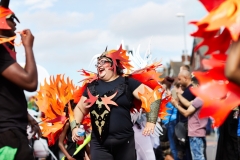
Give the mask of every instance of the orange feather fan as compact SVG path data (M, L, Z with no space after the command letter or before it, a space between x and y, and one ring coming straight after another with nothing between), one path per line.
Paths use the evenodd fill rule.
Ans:
M53 145L61 132L62 129L66 121L68 120L65 114L64 109L66 105L73 97L74 91L77 89L70 80L68 77L66 81L64 79L64 75L57 75L56 77L52 76L51 75L49 85L46 80L46 78L44 85L41 85L39 90L35 98L36 98L36 103L39 108L39 110L43 113L44 117L42 117L42 121L44 121L39 125L42 127L43 137L49 138L48 139L49 145ZM73 118L73 115L68 116ZM72 111L68 113L72 114Z

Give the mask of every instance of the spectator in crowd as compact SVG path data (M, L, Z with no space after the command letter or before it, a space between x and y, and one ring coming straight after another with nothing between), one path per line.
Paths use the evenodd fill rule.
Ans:
M183 91L182 96L189 101L191 101L195 99L195 96L191 93L190 89L192 86L191 77L191 73L187 70L181 70L178 76L178 82L184 90ZM183 144L185 145L182 145L182 142L178 140L177 141L177 148L179 153L178 156L179 156L178 158L186 160L190 160L192 159L191 157L190 146L188 142L188 137L186 137L186 139L184 143ZM185 128L186 131L187 129L188 123L188 119L182 114L179 111L178 113L178 117L177 119L179 124L184 124ZM188 106L183 106L182 104L183 109L187 109ZM187 130L186 133L187 135Z
M167 106L165 107L169 108L168 113L169 114L165 120L162 120L162 122L165 126L167 130L167 134L170 147L171 153L173 156L175 160L177 160L177 150L174 138L174 129L176 125L177 121L177 109L173 106L171 102L170 102L166 104ZM173 89L173 85L174 79L169 77L166 77L162 83L166 85L166 88L167 92L171 92L172 97L173 96L177 94L176 93L175 89ZM175 87L181 88L180 87L176 82L175 85L176 83ZM177 85L179 86L176 86Z
M173 105L177 108L180 113L186 117L188 117L188 135L192 158L194 160L205 160L206 158L206 127L208 122L208 118L204 118L200 119L199 117L199 113L201 108L203 104L203 102L200 98L196 97L193 101L189 101L185 98L179 93L177 93L178 98L180 103L184 106L188 108L186 109L185 109L180 105L178 103L175 99L172 99L172 101ZM198 87L199 84L197 79L194 76L192 79L192 83L193 87Z
M183 69L184 70L190 71L190 67L187 65L182 65L180 68L180 73Z

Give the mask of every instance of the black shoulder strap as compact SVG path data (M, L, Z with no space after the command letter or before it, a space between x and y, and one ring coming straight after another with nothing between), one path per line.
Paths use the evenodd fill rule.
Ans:
M98 83L96 79L95 81L94 81L87 86L87 87L91 93L92 94L95 96L97 95L97 92L95 88L97 87L95 86L99 84Z
M129 82L128 84L129 80L128 82L129 78L129 77L126 76L125 79L125 90L127 98L131 106L134 107L133 98L134 98L132 94L129 89Z

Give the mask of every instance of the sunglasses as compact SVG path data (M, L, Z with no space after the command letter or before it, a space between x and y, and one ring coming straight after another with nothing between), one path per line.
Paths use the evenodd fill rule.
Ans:
M100 66L98 65L102 66L106 63L108 62L111 63L111 61L107 60L101 60L96 63L98 64L95 64L95 68L96 67Z
M14 18L15 17L11 16L8 18L6 19L9 20L13 22L14 22Z
M15 20L19 23L20 23L18 19L15 15L15 14L10 15L12 16L5 18L8 20L12 22L15 22Z

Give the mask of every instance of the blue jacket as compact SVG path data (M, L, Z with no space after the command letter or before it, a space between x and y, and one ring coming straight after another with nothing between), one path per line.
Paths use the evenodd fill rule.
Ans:
M168 112L167 113L170 115L166 116L166 119L161 121L164 123L162 124L166 125L170 120L170 122L177 119L177 113L178 111L170 102L166 104L166 107L170 109L166 111Z

